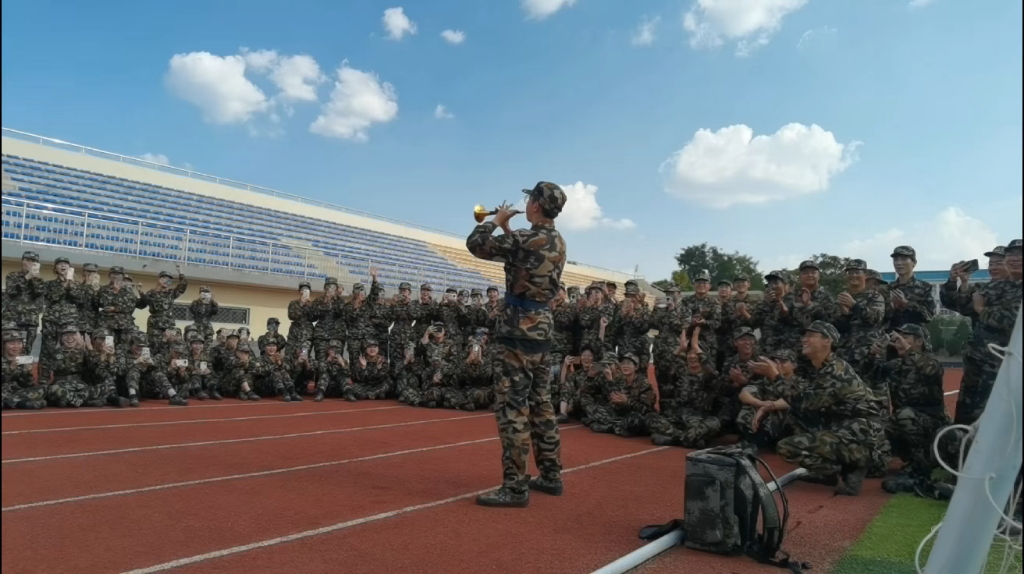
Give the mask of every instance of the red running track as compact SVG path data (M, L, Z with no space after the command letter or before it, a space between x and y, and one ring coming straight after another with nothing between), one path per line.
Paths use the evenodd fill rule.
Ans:
M294 405L263 401L253 405L165 409L158 403L136 410L47 411L3 416L3 569L9 572L119 572L150 568L211 572L418 572L589 572L642 545L636 538L638 527L681 516L685 450L655 448L645 439L622 439L577 428L564 431L563 462L568 470L565 497L534 495L528 510L483 509L473 504L472 494L498 484L500 451L491 414L392 407L393 401L351 404L335 401ZM789 488L793 514L786 548L824 573L843 554L886 500L875 482L857 499L834 499L829 489L800 483ZM730 559L677 549L643 567L643 571L757 572L763 569L743 558ZM128 448L138 450L81 456L76 455ZM779 461L769 459L779 473L789 469Z

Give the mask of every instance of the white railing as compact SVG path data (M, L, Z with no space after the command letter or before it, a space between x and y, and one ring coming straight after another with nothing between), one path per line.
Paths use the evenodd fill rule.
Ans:
M298 278L338 277L343 283L347 277L357 281L369 280L369 267L379 267L379 279L383 285L395 288L401 280L418 283L427 282L460 288L483 287L478 284L468 284L460 277L453 277L449 270L419 265L402 268L362 255L329 256L330 249L315 249L299 245L240 235L232 235L135 218L4 197L2 219L3 239L21 244L47 245L61 248L104 253L117 257L150 258L197 266L216 267L252 273L292 276Z

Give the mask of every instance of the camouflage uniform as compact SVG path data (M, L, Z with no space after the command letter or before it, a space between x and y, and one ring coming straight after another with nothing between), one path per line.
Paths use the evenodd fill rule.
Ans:
M753 326L760 329L761 335L760 345L763 352L772 352L785 349L800 353L801 325L794 315L795 301L793 293L786 293L781 299L781 305L778 299L771 297L767 297L757 305L753 315ZM767 280L777 279L787 283L788 277L783 271L773 271L766 276Z
M369 295L357 306L355 299L358 294L364 292L364 286L360 283L354 284L352 300L345 304L341 313L345 320L348 338L347 344L350 364L354 366L365 347L365 342L376 337L376 328L374 323L376 315L381 311L377 308L382 290L375 280L371 285Z
M3 315L3 321L16 324L19 330L24 332L26 337L25 342L24 355L32 354L32 350L39 328L39 318L43 303L42 298L44 281L38 277L29 278L24 270L10 272L6 278L5 285L8 302ZM39 263L39 255L33 252L25 252L21 260Z
M487 323L484 325L493 332L496 330L498 322L504 311L504 301L500 299L493 301L488 300L484 305L485 312L487 313ZM497 286L489 286L487 290L488 297L492 293L500 296L500 291Z
M304 347L311 349L314 330L313 322L318 311L314 301L310 299L304 301L300 298L290 302L288 306L288 317L291 322L288 335L288 344L297 347ZM312 289L308 282L304 281L299 284L299 291Z
M650 309L637 299L633 299L635 308L628 314L623 311L627 305L628 299L620 304L617 309L617 342L620 354L629 353L636 355L640 362L637 367L642 373L646 374L650 361L650 352L651 342L647 334L651 330ZM630 281L626 283L625 290L627 297L635 297L639 295L639 289L635 282Z
M571 373L566 376L565 382L561 384L560 394L560 401L567 404L567 414L579 418L584 417L584 410L582 402L582 394L595 385L600 385L603 375L600 370L593 371L586 369L580 365ZM599 364L595 361L592 368L596 369Z
M279 351L284 357L284 366L292 380L297 393L301 395L306 393L311 383L319 383L318 371L324 368L323 362L312 359L308 354L303 358L302 349L278 346ZM332 341L328 341L324 353L324 360L326 360L327 352ZM332 340L337 343L337 340Z
M34 376L32 363L21 364L18 357L8 358L5 347L2 365L2 390L3 408L37 409L45 407L46 389L45 385L36 385ZM25 337L24 332L16 331L8 331L3 333L3 343L6 348L8 341L20 341L24 343Z
M846 314L837 303L835 310L835 314L830 320L841 335L841 341L836 351L838 355L853 366L858 373L866 373L865 364L873 344L884 336L885 301L881 294L871 288L852 295L855 302ZM853 259L847 269L858 269L866 271L866 264L863 260Z
M150 346L151 355L148 361L142 359L142 349L147 345L147 336L142 333L138 333L133 336L131 349L126 353L125 376L125 382L132 405L137 406L141 397L170 399L172 405L179 405L183 406L187 404L184 397L178 395L168 375L173 369L175 381L180 385L183 380L188 381L183 377L179 378L177 370L170 367L170 354L153 353Z
M96 306L98 310L98 324L109 331L115 338L115 344L119 347L128 346L132 335L136 330L134 314L140 297L132 284L123 284L119 290L115 290L113 283L100 287L96 295ZM109 274L117 274L124 275L123 268L114 266L110 269Z
M239 346L233 353L227 366L229 370L227 376L221 378L221 384L222 394L229 396L236 396L240 400L258 401L262 398L255 392L255 379L262 375L263 371L260 359L253 357L250 348Z
M173 288L163 289L154 288L143 295L135 306L140 309L149 308L150 313L147 323L147 333L151 348L157 353L164 352L164 336L166 330L175 328L176 324L174 319L171 315L171 310L175 301L183 295L187 289L188 284L184 274L179 273L178 282ZM161 272L158 279L173 278L169 272Z
M372 346L378 346L378 353L375 361L367 357L364 366L358 359L352 362L352 378L351 395L358 400L374 400L387 398L393 394L393 385L386 357L380 353L377 341L370 339L365 341L364 350Z
M346 389L350 384L349 364L343 358L344 344L341 340L333 340L328 343L327 353L319 363L316 395L314 400L319 403L325 396L336 397L341 397Z
M720 314L721 318L719 326L716 332L717 338L717 346L716 365L720 370L726 359L730 358L736 354L736 350L733 344L733 334L737 328L736 317L736 305L731 296L729 299L723 300L720 295L718 300L721 310ZM730 281L722 279L718 283L718 287L727 286L731 289L732 285Z
M682 303L689 311L691 315L691 322L686 335L691 336L692 332L697 326L693 321L699 316L703 318L704 323L701 327L699 338L699 344L710 357L714 358L717 354L717 331L721 323L721 307L717 301L709 295L701 297L695 294L684 299ZM710 281L709 276L705 270L696 275L695 281Z
M944 369L936 358L928 353L912 350L893 360L874 366L873 376L884 380L891 392L893 417L887 424L886 430L893 452L907 463L907 470L914 476L928 478L937 466L933 453L933 443L937 432L952 422L945 408L943 380ZM902 332L924 340L923 329L916 325L907 325Z
M504 311L496 327L495 342L503 347L502 365L496 389L497 418L503 453L503 487L497 491L477 498L482 505L523 506L528 500L527 460L532 442L535 460L541 476L534 486L552 492L561 492L560 436L554 408L551 402L549 354L551 350L554 326L549 303L557 293L566 259L566 243L549 219L513 233L495 236L496 224L485 222L475 227L467 240L467 248L476 258L503 262L506 276L506 294ZM555 184L542 182L529 191L529 204L539 208L549 218L557 217L566 201L565 193Z
M423 360L421 404L429 408L445 407L456 408L466 401L459 391L457 385L458 360L460 352L456 346L445 338L443 341L430 340L426 345L421 345L420 354ZM441 326L440 322L434 325Z
M211 295L209 287L203 286L200 289L200 298L195 300L190 304L189 313L200 336L203 338L207 345L212 345L214 332L211 320L216 316L219 311L219 304L212 297L207 301L203 299L203 295Z
M404 344L402 359L398 362L392 361L392 375L396 385L396 393L398 401L413 406L418 406L422 401L422 387L420 376L423 369L422 363L416 361L416 343L409 342Z
M287 338L279 332L278 328L280 324L280 320L272 317L267 320L267 333L258 337L257 344L259 350L262 355L263 351L268 342L273 341L278 345L278 349L284 349L288 346L288 342Z
M307 311L308 318L315 322L312 333L312 338L314 354L317 361L326 356L327 347L332 340L345 341L345 321L342 315L343 306L344 302L339 290L334 298L328 298L326 292L329 287L338 287L338 280L333 277L327 277L324 284L325 294L316 299Z
M441 319L445 325L446 337L451 343L461 349L464 345L464 336L462 330L462 309L456 300L451 299L441 301L438 309ZM457 291L453 288L449 288L445 291L447 296L457 295Z
M749 363L759 357L758 350L755 344L752 354L745 358L738 353L724 362L719 379L719 391L715 401L715 411L718 415L723 431L730 431L738 427L741 434L748 428L753 415L749 408L739 402L739 394L745 390L756 396L760 395L760 389L767 387L764 378L750 371ZM755 337L750 327L743 327L734 332L730 346L736 348L736 342L745 337ZM731 376L732 369L739 369L746 381L740 385L735 384Z
M560 379L560 373L565 357L573 355L573 332L576 320L575 307L566 301L562 301L551 309L554 325L552 348L550 359L552 370L551 376L553 381ZM561 401L560 388L552 388L552 401L556 406Z
M621 373L613 376L611 381L604 379L598 388L589 390L588 397L593 400L598 394L603 399L600 403L594 402L584 407L587 412L587 423L592 431L628 437L648 434L648 419L655 410L655 392L645 376L637 369L631 382ZM628 401L622 405L611 402L610 395L617 392L624 393ZM623 360L630 360L635 364L640 361L633 353L623 355Z
M93 333L93 346L85 354L84 378L89 388L89 397L86 402L86 406L103 406L108 404L112 406L127 406L127 400L119 398L116 383L117 379L122 375L123 367L123 357L119 355L118 349L114 346L109 352L105 349L101 351L96 349L105 347L105 339L110 333L102 328L97 328Z
M303 400L296 391L292 375L289 369L288 360L279 349L275 349L271 343L266 353L259 358L253 367L252 372L257 382L257 393L267 396L274 394L281 396L283 401L288 402L294 401L299 402Z
M91 336L94 330L100 327L98 322L97 303L97 295L99 290L99 286L85 282L85 276L79 287L79 295L77 300L78 306L79 325L85 333ZM98 265L91 263L87 263L83 265L83 273L97 273L96 277L98 278Z
M673 302L667 302L662 305L656 305L651 316L651 326L658 332L653 345L653 350L655 365L655 377L660 389L663 382L668 384L672 380L675 357L674 353L679 346L679 341L683 330L687 328L691 318L687 307L678 305Z
M889 448L885 434L882 403L863 382L850 365L834 354L830 354L819 368L811 368L806 385L785 384L792 382L783 380L784 388L788 390L783 398L790 406L790 417L803 431L778 442L776 450L785 461L805 468L815 477L825 477L843 474L848 488L855 490L864 474ZM824 334L835 344L839 341L838 331L828 323L816 321L807 329Z
M46 395L47 402L52 406L63 407L71 406L76 408L82 406L89 397L89 388L84 379L85 362L86 350L76 347L70 347L61 342L62 346L53 353L51 366L53 375L53 383L48 385ZM77 326L71 325L65 325L60 334L61 338L66 334L72 333L77 334L78 330Z
M482 357L480 363L463 362L457 372L457 387L465 398L466 402L459 406L465 410L473 410L477 408L492 408L495 400L493 368L490 362Z
M841 313L834 297L820 286L810 293L810 303L805 305L800 294L804 288L798 285L794 294L794 306L789 309L795 320L802 328L806 328L816 321L822 321L831 322ZM810 267L817 269L817 265L811 261L806 261L801 264L801 270Z
M201 337L189 342L188 365L189 386L195 393L196 398L203 400L210 398L217 400L223 399L220 392L218 379L210 352L205 349L206 343ZM193 344L193 342L201 346L197 350Z
M647 424L652 436L652 442L659 445L674 445L689 448L704 448L710 440L721 433L721 423L715 412L715 402L719 392L718 376L713 360L701 354L699 369L695 372L690 370L686 357L672 355L672 377L659 387L660 395L660 412L648 413Z
M45 384L50 381L51 366L60 346L61 333L66 325L79 325L78 307L80 299L81 285L62 277L45 282L43 286L43 300L46 306L42 316L42 341L40 353L39 372L39 380ZM61 263L71 264L65 257L55 259L55 266Z
M408 344L416 341L417 337L413 325L417 321L419 306L415 303L403 299L394 303L386 308L387 315L393 325L389 335L390 343L388 351L389 361L392 375L397 381L404 368L405 351ZM398 289L411 291L412 287L410 283L402 282Z
M931 284L913 277L908 281L902 284L898 278L888 286L890 294L900 290L907 300L907 305L901 309L893 305L893 312L889 324L890 331L908 324L927 325L934 316L936 305ZM904 256L909 257L916 261L916 251L908 246L899 246L894 251L891 257Z
M753 422L758 410L750 405L744 404L735 421L744 442L757 448L767 448L772 446L787 433L788 414L784 412L771 412L763 417L757 430L753 430ZM763 401L776 401L792 393L807 383L797 377L772 381L765 377L755 377L752 384L747 386L741 391L749 394L755 399ZM770 354L770 358L777 361L785 360L796 365L796 355L790 349L781 349Z
M577 319L581 332L581 346L587 346L595 350L595 360L600 360L606 357L615 357L615 345L613 329L613 321L616 315L614 303L606 302L598 306L590 305L588 301L582 300L577 311ZM606 318L608 322L603 341L600 337L601 318ZM596 289L600 289L596 283L587 288L587 294Z

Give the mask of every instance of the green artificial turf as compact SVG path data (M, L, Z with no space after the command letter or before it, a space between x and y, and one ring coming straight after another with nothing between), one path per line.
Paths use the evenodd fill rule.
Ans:
M915 574L915 554L919 544L929 533L933 527L943 520L948 504L907 495L900 495L892 498L870 524L857 542L844 556L833 570L833 574ZM1005 547L998 541L993 546L986 574L997 574L1002 563ZM1009 573L1021 573L1021 563L1019 555ZM922 566L927 563L927 557L931 547L930 542L922 555Z

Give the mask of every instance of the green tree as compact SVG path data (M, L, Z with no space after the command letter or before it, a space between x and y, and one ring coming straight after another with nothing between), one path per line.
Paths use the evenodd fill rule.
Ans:
M949 321L947 317L937 317L927 325L930 343L933 349L937 352L944 352L946 348L946 340L944 328Z
M835 296L847 290L848 285L845 276L845 270L850 260L851 259L823 253L822 254L814 255L810 258L820 267L820 285L828 292Z
M959 320L957 325L951 336L949 336L946 342L946 347L947 353L951 356L957 356L961 355L963 345L967 342L971 335L971 330L967 320Z
M764 286L763 276L758 269L758 262L751 257L737 252L728 253L715 246L709 246L706 242L699 245L695 245L684 248L675 258L680 269L673 273L672 280L684 290L692 290L690 276L702 270L707 270L711 275L713 281L724 279L731 280L738 275L748 275L753 290L763 290Z
M681 291L692 291L692 284L686 272L682 270L677 270L672 273L671 279L664 279L655 282L651 285L663 291L670 285L674 283Z

